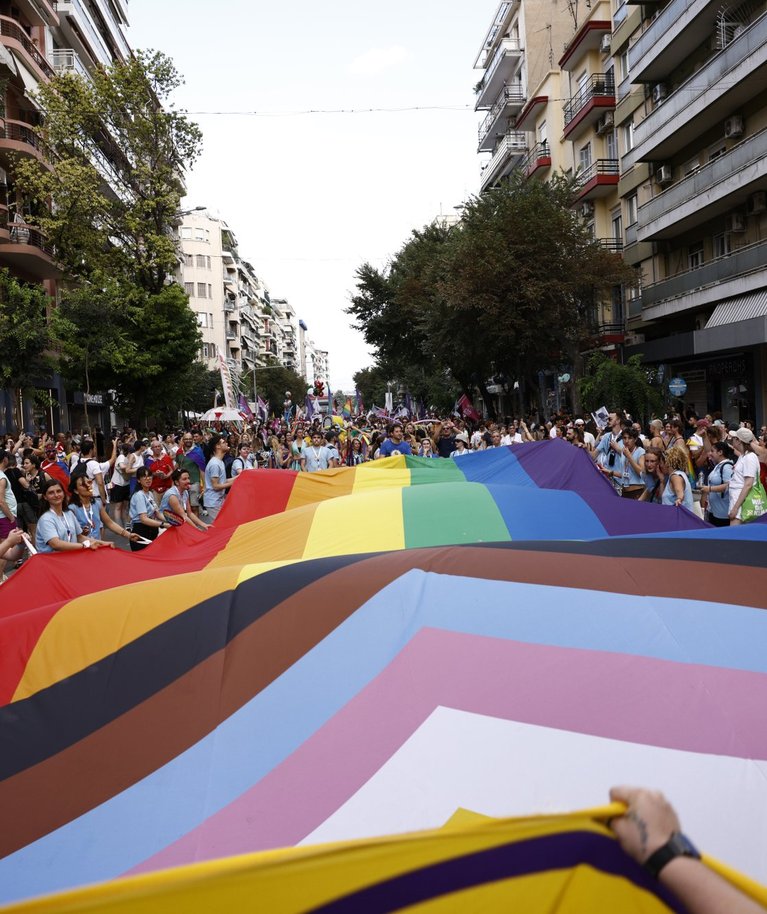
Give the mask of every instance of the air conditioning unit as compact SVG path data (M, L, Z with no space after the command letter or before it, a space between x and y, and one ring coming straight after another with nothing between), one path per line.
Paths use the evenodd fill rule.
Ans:
M763 212L767 209L767 192L763 191L758 191L750 196L748 200L748 215L754 215Z
M596 127L596 131L599 135L603 135L613 128L614 122L614 112L607 112L598 119Z
M668 94L668 86L664 83L658 83L653 86L652 93L653 103L658 104L666 98Z
M744 118L740 115L733 115L725 120L724 125L724 132L725 138L734 138L742 136L744 129Z
M625 346L631 346L643 344L645 341L645 334L629 332L625 334L624 341Z
M673 171L670 165L666 164L662 164L656 168L655 175L655 180L658 185L662 187L670 185L673 181Z
M593 217L595 211L595 207L593 202L587 201L582 204L580 208L580 213L583 218L587 219Z
M611 34L606 34L602 36L600 47L600 51L604 54L609 54L611 50Z
M741 233L746 231L746 218L741 212L734 212L727 215L725 222L725 231L732 233Z

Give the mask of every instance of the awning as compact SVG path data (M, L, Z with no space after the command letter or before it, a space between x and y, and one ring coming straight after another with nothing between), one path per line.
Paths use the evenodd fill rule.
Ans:
M753 293L724 301L716 306L705 328L705 330L754 318L767 316L767 289L762 289Z
M0 64L6 65L13 75L17 75L18 72L16 62L13 56L6 47L0 44Z
M14 59L20 76L25 87L25 94L32 99L40 81L27 67L16 58Z

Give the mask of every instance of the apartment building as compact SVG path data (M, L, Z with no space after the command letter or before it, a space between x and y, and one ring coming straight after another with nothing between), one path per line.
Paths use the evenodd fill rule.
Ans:
M767 398L767 132L767 95L762 89L767 66L767 13L763 2L725 6L704 0L640 3L592 1L577 21L577 3L561 57L533 84L517 111L498 101L480 127L480 151L493 151L480 179L483 191L517 168L532 179L544 179L558 170L576 175L580 187L576 207L596 239L637 269L637 283L594 305L592 344L623 358L639 353L661 382L680 376L688 387L681 400L701 412L720 412L726 419L764 418ZM505 56L522 55L520 33L514 31L515 4L501 4L485 43L490 70L507 41ZM506 133L491 143L488 132L502 128ZM519 105L517 93L504 89Z
M504 0L499 5L475 63L475 68L483 70L483 76L475 87L475 109L487 112L479 126L478 150L491 156L482 165L480 184L482 192L496 184L526 160L529 152L527 130L518 124L518 116L527 110L533 96L529 90L539 87L547 73L554 67L564 43L573 29L570 8L565 0ZM551 124L541 124L540 141L555 139Z
M0 264L22 281L42 284L53 299L61 276L51 247L41 232L26 221L34 212L34 201L22 199L14 184L13 168L16 157L31 157L45 162L45 154L33 130L40 118L34 99L37 86L53 77L56 72L73 71L86 78L96 68L125 58L131 53L124 31L128 23L127 2L120 0L0 0L0 84L2 91L0 110ZM29 428L43 426L53 431L82 424L84 420L84 394L80 391L66 391L61 378L56 375L39 380L38 386L56 405L42 409L32 402L22 402L21 416L14 413L15 391L0 391L0 430L15 428L19 423ZM89 396L90 417L106 428L111 423L107 394L97 393ZM120 150L100 150L94 146L93 156L107 183L119 164L114 161Z
M700 412L717 411L731 421L748 418L765 421L767 389L767 94L764 90L767 67L767 9L762 1L725 5L704 0L673 0L669 3L638 7L627 16L626 38L619 47L625 79L630 81L632 115L623 121L625 146L622 162L627 251L641 274L641 295L630 306L626 354L639 353L666 378L681 377L688 387L682 399Z

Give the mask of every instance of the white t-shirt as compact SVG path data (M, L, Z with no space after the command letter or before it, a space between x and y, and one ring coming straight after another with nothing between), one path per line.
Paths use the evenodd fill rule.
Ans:
M549 431L549 439L553 439L558 437L557 432L557 426L553 425L551 429Z
M115 486L124 486L129 484L129 480L123 475L123 471L128 463L128 457L122 454L117 457L112 475L112 481Z
M744 486L746 477L751 477L755 480L758 480L760 475L759 460L757 455L750 451L739 457L734 466L732 477L729 484L729 497L730 511L733 508Z
M87 479L91 482L92 498L100 498L101 495L96 477L100 472L104 478L106 484L106 475L109 470L110 466L109 462L100 462L94 458L88 458L86 464L86 473Z
M588 446L592 448L596 447L596 441L594 435L590 432L584 430L584 443Z

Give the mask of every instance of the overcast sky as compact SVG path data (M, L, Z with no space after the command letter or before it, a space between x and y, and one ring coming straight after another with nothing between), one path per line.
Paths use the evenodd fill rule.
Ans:
M309 337L329 352L332 388L352 389L352 373L370 363L369 352L343 312L354 287L354 270L366 260L383 267L415 228L419 228L478 190L477 116L469 109L333 114L298 114L309 110L471 106L473 86L481 74L471 67L498 3L494 0L389 0L384 4L353 0L270 2L263 0L130 0L130 41L134 48L156 48L172 56L187 81L177 100L193 114L204 132L204 153L188 182L188 206L205 205L225 219L237 233L241 255L250 260L275 296L288 298L309 327ZM264 116L202 113L260 111Z

